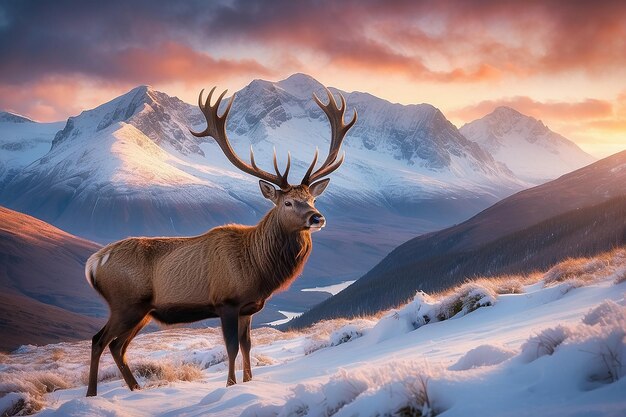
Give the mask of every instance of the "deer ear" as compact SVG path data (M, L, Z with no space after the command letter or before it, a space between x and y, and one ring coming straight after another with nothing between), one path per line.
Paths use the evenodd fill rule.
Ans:
M310 193L315 197L316 197L323 193L323 192L329 183L330 179L331 178L328 178L321 180L314 183L309 186Z
M270 200L275 204L276 204L278 196L278 192L272 184L268 182L263 180L259 180L259 183L261 191L264 197Z

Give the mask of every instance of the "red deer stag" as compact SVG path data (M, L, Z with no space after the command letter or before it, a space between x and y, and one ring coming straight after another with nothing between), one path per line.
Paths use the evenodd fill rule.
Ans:
M256 226L227 225L214 228L197 237L153 238L129 238L106 246L90 257L86 264L86 280L108 303L110 310L109 322L93 337L87 397L96 395L99 361L104 349L108 347L128 387L132 390L140 388L125 359L125 353L130 342L152 318L167 324L192 322L219 316L229 361L227 386L236 383L234 364L240 346L243 354L243 382L252 379L250 360L251 338L250 334L251 316L262 309L267 298L277 290L287 288L301 272L311 252L311 233L324 227L325 219L314 207L315 198L321 194L330 182L326 177L342 165L345 154L337 158L344 137L357 120L356 110L351 121L345 125L344 118L346 103L342 95L340 107L327 89L329 102L326 106L313 94L314 99L328 117L332 132L329 154L320 168L315 171L318 155L317 151L300 185L289 185L287 178L290 167L290 156L283 174L278 169L275 151L273 161L276 175L258 168L251 148L250 165L238 157L230 145L225 129L226 121L233 102L233 95L222 115L218 116L218 108L226 92L221 94L214 105L210 105L214 87L203 105L201 92L199 96L199 106L206 119L207 127L203 132L190 132L197 137L212 137L232 164L242 171L258 178L262 195L275 205Z

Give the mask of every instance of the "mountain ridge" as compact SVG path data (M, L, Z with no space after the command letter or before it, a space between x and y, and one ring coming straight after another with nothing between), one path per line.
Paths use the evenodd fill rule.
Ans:
M498 161L510 168L518 177L536 184L544 182L594 162L596 158L586 153L573 142L548 128L543 122L507 106L499 106L485 116L464 125L458 130L467 138L479 144L491 154Z
M212 139L191 137L188 127L201 132L205 120L197 107L144 85L108 102L70 118L54 138L49 152L0 183L0 202L13 209L33 215L74 234L105 243L132 235L196 235L223 223L255 224L271 205L259 194L257 180L234 169ZM315 249L302 278L295 282L293 293L277 296L275 307L286 311L297 306L311 307L312 299L299 295L299 288L332 284L357 277L366 272L397 245L417 235L458 223L529 184L520 180L475 143L464 137L439 109L427 104L401 105L358 92L345 92L348 118L356 107L361 119L347 135L343 147L347 154L346 163L331 176L331 184L318 203L318 209L326 215L329 224L322 233L314 235ZM317 144L323 156L331 139L327 118L311 98L313 92L324 101L328 100L322 85L309 76L298 74L277 82L255 80L238 92L226 127L233 147L245 160L252 144L259 167L271 168L272 147L276 147L281 166L288 150L292 151L292 183L307 170Z
M361 314L372 314L382 309L391 307L413 296L417 290L439 291L473 276L510 272L531 272L534 264L529 261L515 269L511 266L522 256L525 261L531 254L539 263L541 248L549 248L550 231L536 225L550 225L553 236L562 225L555 219L560 216L572 218L576 234L580 228L582 237L592 232L600 236L598 244L590 238L588 244L606 251L616 244L626 244L626 150L547 183L518 193L506 198L459 225L413 238L393 250L378 264L349 287L285 325L285 327L302 327L319 320L338 317L351 317ZM584 239L580 245L558 244L550 263L563 257L587 255L585 243ZM607 218L601 204L606 204L613 214ZM503 260L498 255L507 251L509 257ZM535 238L539 235L545 236L539 243ZM603 233L595 229L602 227ZM562 233L573 233L567 229Z

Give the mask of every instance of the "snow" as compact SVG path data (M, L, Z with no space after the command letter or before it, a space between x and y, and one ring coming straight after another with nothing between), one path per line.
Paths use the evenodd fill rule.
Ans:
M330 295L335 295L356 281L354 280L350 280L348 281L344 281L340 283L326 286L317 287L301 289L301 291L306 292L326 292L332 294Z
M277 311L284 316L286 317L283 319L279 319L265 324L272 326L277 326L286 323L291 320L303 314L302 312L292 312L280 310Z
M104 244L131 235L195 235L225 223L255 224L271 205L259 192L257 179L234 168L214 140L194 138L187 129L202 130L206 123L196 104L186 103L142 85L113 100L69 119L54 139L50 133L37 152L3 152L1 138L11 130L0 123L0 204L49 222L66 231ZM290 296L301 288L333 284L355 279L369 270L397 245L417 235L458 223L506 196L529 185L498 166L488 154L462 136L435 107L425 104L402 106L361 92L345 93L348 104L346 119L358 107L360 120L349 133L342 148L346 151L346 162L331 176L331 183L317 205L328 221L325 231L315 236L315 249L298 283L287 297L277 297L273 308L299 312L312 306L307 297ZM275 83L257 80L238 92L226 126L233 148L246 162L252 144L259 167L272 171L272 149L276 147L280 168L284 167L288 150L292 154L291 182L297 184L307 170L317 146L323 160L331 140L328 119L310 97L313 91L324 101L328 100L320 83L300 73ZM19 123L21 129L35 129L40 123ZM329 289L332 294L342 287Z
M50 150L51 144L55 134L63 128L63 122L46 123L26 122L17 122L12 119L5 118L5 119L0 118L0 180L11 171L17 172L34 161L42 157ZM0 115L7 113L0 113Z
M586 153L571 141L552 131L541 122L507 107L500 107L484 117L467 124L460 128L460 132L470 140L475 141L493 155L494 159L504 164L520 178L535 184L545 182L592 163L597 159Z
M80 176L84 187L100 188L111 183L121 190L168 186L172 188L183 185L201 186L222 191L211 199L233 199L225 190L235 190L243 201L256 204L261 200L251 178L232 167L212 139L196 139L189 134L188 126L201 130L205 122L196 107L145 86L140 86L113 100L70 119L50 152L35 165L22 172L20 176L55 174L57 182ZM333 193L335 197L350 195L361 201L385 202L390 199L424 199L473 193L501 197L529 185L497 167L489 155L477 149L449 124L438 110L427 104L407 106L393 104L364 93L346 93L350 109L359 107L361 118L345 140L346 162L333 176ZM244 160L249 156L249 145L253 144L258 165L271 170L272 149L276 147L282 167L287 150L292 150L292 182L296 182L305 173L317 145L323 157L330 135L328 123L310 96L314 90L326 101L321 84L308 76L297 74L276 84L258 79L239 92L228 121L228 131L233 147ZM433 149L427 156L399 155L402 146L410 146L421 140ZM0 135L9 135L19 123L0 124ZM46 151L22 155L30 163L43 156ZM438 166L436 152L445 153L446 166ZM422 134L425 128L432 136L412 139L411 135ZM44 124L26 122L34 129ZM405 145L397 144L397 140L405 140ZM56 131L64 126L56 124Z
M596 275L583 281L572 276L561 282L545 282L546 274L538 274L531 283L527 277L508 277L498 280L481 279L439 295L416 294L415 300L378 318L326 321L304 331L284 333L267 327L253 330L253 381L224 388L227 373L220 329L170 329L138 336L127 353L131 368L150 370L140 372L143 389L131 393L120 379L110 355L104 354L100 369L99 397L84 398L90 342L22 347L14 353L0 357L0 392L9 393L0 398L0 405L13 405L21 400L27 405L44 404L37 416L273 416L328 416L422 415L463 416L471 415L618 416L626 412L626 282L621 278L626 262L626 250L622 249L601 257L604 268L597 269L598 259L586 260ZM522 285L508 293L500 283L516 278ZM240 358L237 375L242 380Z

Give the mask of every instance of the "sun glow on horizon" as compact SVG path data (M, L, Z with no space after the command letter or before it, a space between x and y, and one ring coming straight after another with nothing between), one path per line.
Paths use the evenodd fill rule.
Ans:
M598 158L626 148L626 53L622 39L626 37L626 4L605 2L595 4L528 2L519 3L481 2L388 3L374 2L365 4L335 3L327 7L281 1L264 4L261 0L257 8L233 4L230 9L209 5L180 4L175 7L158 0L149 6L136 5L120 19L121 2L113 1L102 7L79 2L70 9L62 5L36 3L0 5L0 12L5 17L0 40L0 109L17 112L39 121L59 121L106 102L143 83L193 104L200 89L216 85L236 92L255 79L278 81L298 72L307 73L324 84L346 91L361 91L400 104L430 103L440 109L457 127L488 114L502 104L541 120L551 129L570 139ZM33 55L38 56L39 65L31 65ZM28 15L29 25L19 24ZM28 31L35 24L39 31Z

